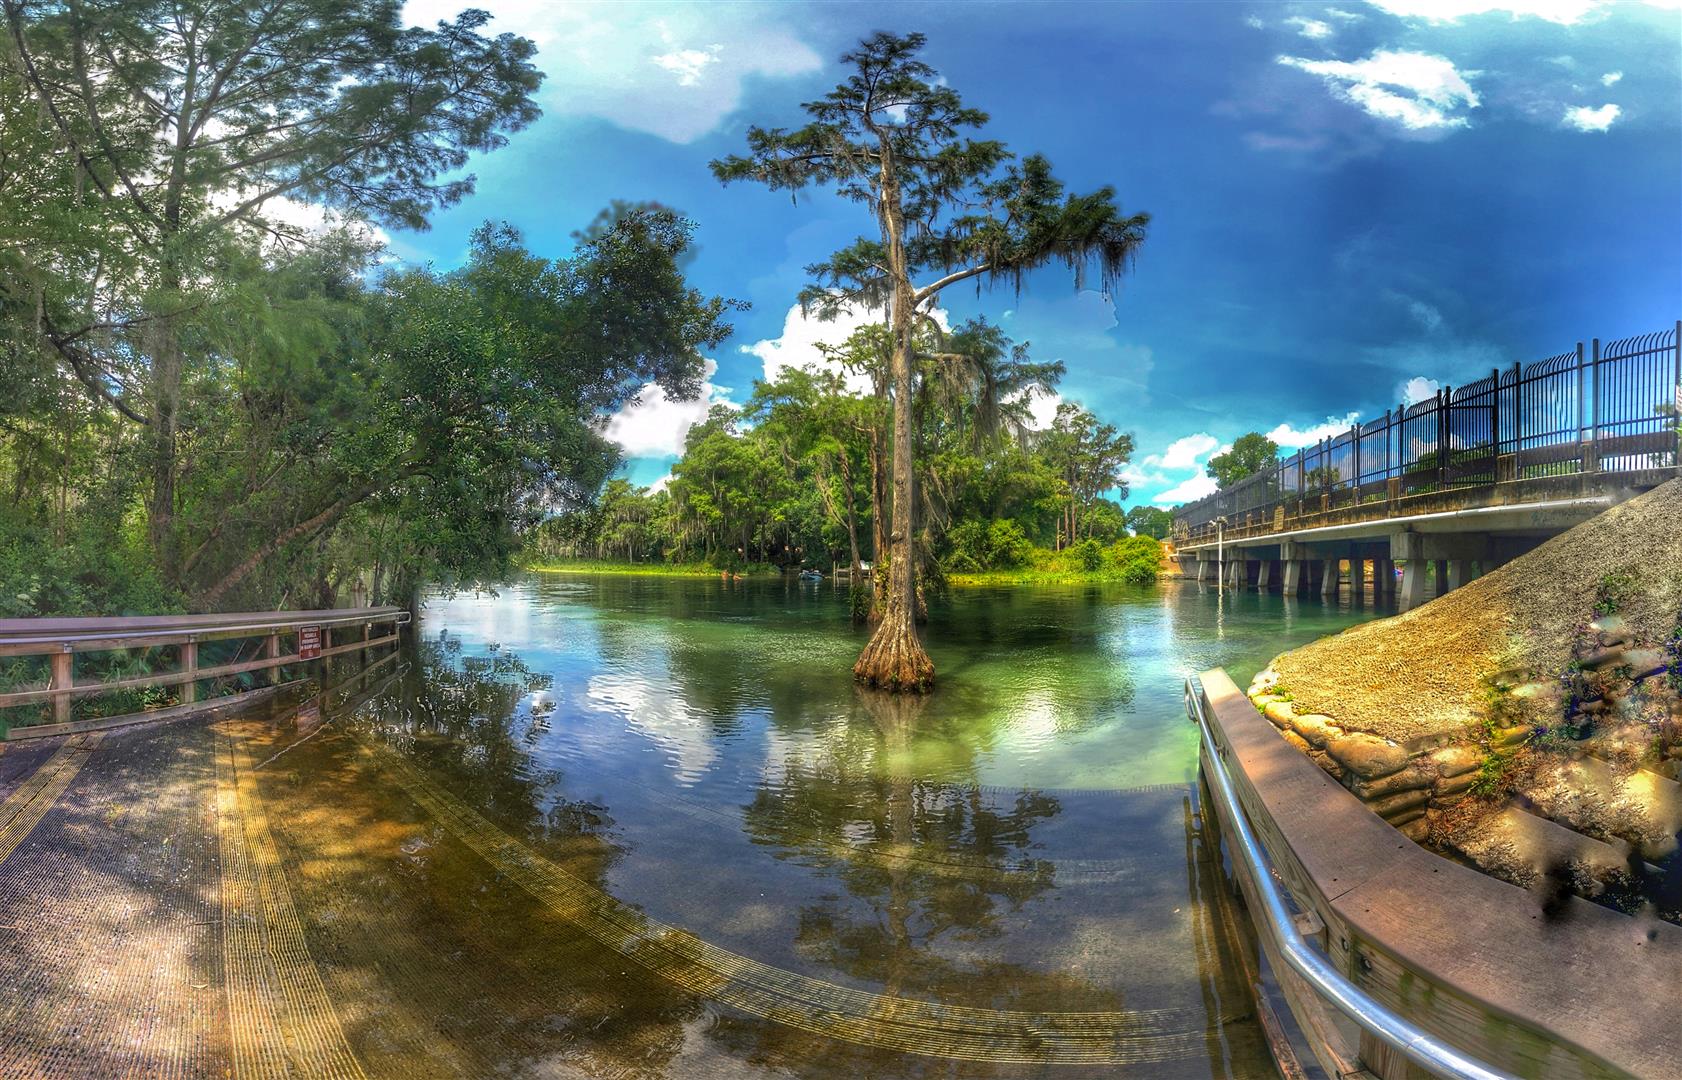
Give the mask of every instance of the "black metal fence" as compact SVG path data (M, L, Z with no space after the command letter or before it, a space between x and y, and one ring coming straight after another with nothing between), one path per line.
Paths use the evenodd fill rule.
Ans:
M1594 472L1630 472L1678 466L1678 419L1682 411L1682 323L1666 330L1583 347L1526 365L1515 365L1458 388L1445 387L1430 398L1405 406L1302 449L1268 469L1175 511L1175 532L1183 534L1224 516L1270 514L1279 506L1324 494L1339 496L1339 503L1378 501L1392 496L1488 485L1494 482Z

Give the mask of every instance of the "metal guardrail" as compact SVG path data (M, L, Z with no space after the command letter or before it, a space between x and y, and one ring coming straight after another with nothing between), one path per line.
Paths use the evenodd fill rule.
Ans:
M1673 328L1606 343L1600 341L1527 365L1517 364L1459 388L1445 387L1422 401L1404 405L1302 449L1256 474L1175 510L1174 533L1178 538L1207 532L1217 518L1250 515L1269 520L1277 508L1318 506L1323 495L1338 503L1362 504L1426 493L1491 486L1501 481L1682 467L1677 427L1682 414L1682 321Z
M1207 756L1210 786L1232 825L1230 840L1234 859L1242 859L1255 883L1265 910L1253 914L1258 932L1268 935L1287 964L1315 993L1352 1022L1432 1075L1450 1080L1512 1080L1509 1075L1469 1056L1390 1010L1341 973L1326 955L1312 946L1300 933L1264 850L1245 816L1204 709L1202 684L1194 675L1185 681L1185 701L1188 717L1198 725L1201 742Z
M216 704L216 698L200 703L197 684L297 664L394 643L411 612L395 607L209 615L26 619L0 620L0 657L47 657L51 665L46 686L0 692L0 709L51 703L52 723L31 726L36 731L66 730L73 724L71 710L74 699L114 692L175 687L181 710ZM172 670L88 681L75 679L75 658L81 654L153 648L173 646L179 653L179 664ZM200 665L199 645L229 639L262 639L260 656L207 666ZM334 628L361 628L361 638L335 644L331 636ZM11 731L6 714L0 710L0 737L16 738L23 728ZM281 636L290 636L295 646L291 652L282 652ZM372 632L374 626L389 626L389 632L377 639ZM128 718L99 718L107 724Z

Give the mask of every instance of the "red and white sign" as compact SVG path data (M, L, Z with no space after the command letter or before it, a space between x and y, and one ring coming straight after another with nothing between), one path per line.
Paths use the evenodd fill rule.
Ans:
M311 660L320 658L322 648L322 629L318 626L306 626L300 628L298 632L298 654L301 660Z

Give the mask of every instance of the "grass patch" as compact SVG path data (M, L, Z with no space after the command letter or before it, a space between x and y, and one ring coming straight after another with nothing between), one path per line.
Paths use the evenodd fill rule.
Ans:
M526 563L525 569L533 572L628 576L689 578L712 578L727 574L742 577L781 577L785 572L776 566L765 564L748 564L734 570L725 570L703 563L632 563L604 560L549 560Z
M967 587L1013 585L1049 585L1107 583L1140 584L1136 573L1125 569L1103 569L1092 571L1076 568L1018 568L1014 569L986 570L962 573L948 572L945 577L948 584L955 587Z

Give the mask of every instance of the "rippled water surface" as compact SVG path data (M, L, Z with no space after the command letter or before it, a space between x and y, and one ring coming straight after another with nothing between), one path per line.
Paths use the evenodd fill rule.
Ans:
M855 689L848 670L864 636L848 624L844 597L826 584L541 575L490 596L433 597L418 624L416 647L357 682L353 700L319 716L282 716L263 793L313 933L328 939L326 969L349 980L367 1021L347 1034L373 1072L672 1075L1270 1075L1252 996L1253 956L1198 818L1194 734L1179 705L1185 674L1222 665L1242 683L1275 653L1371 616L1365 608L1214 591L1196 585L968 590L934 606L924 634L941 680L927 699L889 698ZM362 949L370 959L338 970L333 956ZM372 1033L414 1030L409 1044Z

